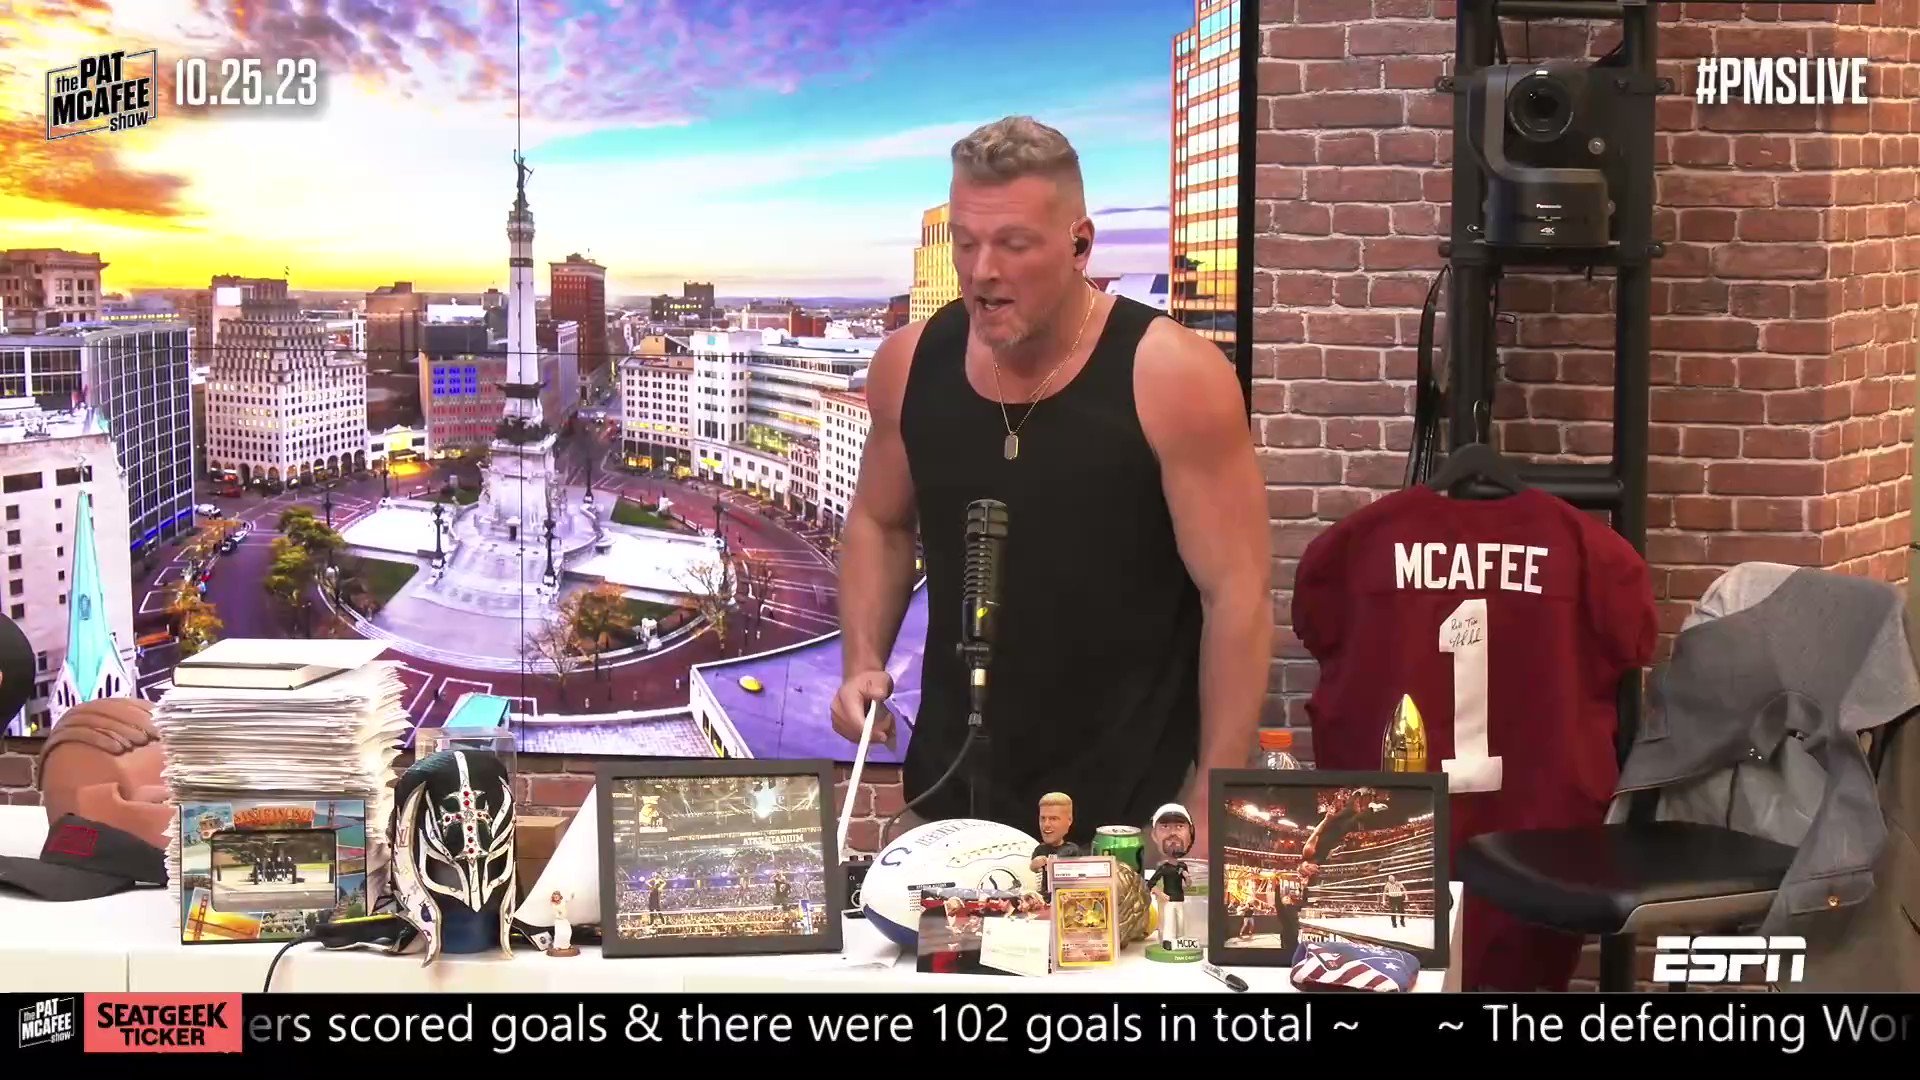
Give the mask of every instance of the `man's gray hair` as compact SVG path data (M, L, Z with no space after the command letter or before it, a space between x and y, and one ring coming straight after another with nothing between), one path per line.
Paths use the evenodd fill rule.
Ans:
M978 183L1004 183L1027 176L1040 176L1079 184L1081 180L1079 156L1067 138L1059 131L1028 116L1011 116L980 127L954 144L951 155L956 170L968 179Z

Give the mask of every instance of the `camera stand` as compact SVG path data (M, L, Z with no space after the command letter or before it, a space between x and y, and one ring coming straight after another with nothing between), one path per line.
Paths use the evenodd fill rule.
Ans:
M1651 262L1664 252L1653 236L1655 96L1672 90L1671 82L1657 77L1656 13L1648 1L1598 2L1579 0L1460 0L1456 18L1456 53L1451 76L1440 79L1438 89L1454 94L1451 236L1441 249L1452 278L1446 304L1450 383L1446 405L1449 449L1489 440L1494 412L1497 284L1506 271L1585 273L1608 267L1615 275L1614 399L1612 460L1602 464L1526 464L1518 468L1523 481L1582 509L1608 511L1614 528L1640 552L1645 552L1650 390ZM1621 26L1620 44L1589 73L1616 104L1610 129L1614 159L1610 242L1601 248L1490 244L1487 216L1489 180L1473 138L1485 118L1475 109L1506 109L1507 101L1476 101L1470 89L1485 69L1504 61L1500 27L1502 18L1616 20ZM1633 671L1619 686L1616 750L1622 760L1633 743L1640 718L1641 678ZM1602 980L1633 963L1632 939L1609 937L1602 942ZM1469 497L1505 494L1491 485L1465 491ZM1635 819L1651 809L1634 806Z

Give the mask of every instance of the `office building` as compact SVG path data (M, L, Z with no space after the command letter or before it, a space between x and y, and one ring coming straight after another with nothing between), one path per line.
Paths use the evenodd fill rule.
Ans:
M125 482L120 520L129 522L128 548L136 552L170 540L193 528L195 473L191 331L184 321L121 324L66 325L38 334L0 337L0 399L28 398L55 407L89 403L104 420L115 447L116 475Z
M290 483L367 468L367 363L354 354L329 347L323 323L302 318L294 304L278 300L242 300L237 318L222 318L217 324L218 348L210 365L207 395L209 469L235 471L244 485L256 478Z
M948 204L943 204L923 212L919 243L914 252L914 275L909 304L910 321L924 320L945 305L958 298L960 291L953 261Z
M885 312L882 331L888 333L903 328L911 322L911 293L897 295L890 298Z
M820 504L817 521L837 534L845 519L856 489L860 463L871 422L863 388L857 391L834 391L823 394L819 461L820 465Z
M101 321L102 300L101 273L107 265L97 252L84 253L48 248L0 250L0 309L4 310L4 328L11 333L35 333L67 325Z
M507 359L504 351L448 356L431 356L420 365L420 394L431 453L436 457L469 455L483 450L490 444L505 410L504 384L507 372Z
M1171 277L1167 310L1177 321L1221 345L1231 356L1236 338L1238 207L1241 0L1195 0L1195 25L1175 36L1172 51L1174 101L1171 180Z
M610 356L607 328L606 289L606 267L575 252L562 261L550 263L549 313L555 322L571 320L578 324L577 363L580 377L605 379Z
M217 345L218 318L237 316L239 303L247 299L274 300L289 300L289 282L285 279L272 279L223 274L211 277L209 288L194 293L191 314L195 363L208 364ZM223 297L227 311L216 314L216 299Z
M379 372L410 372L414 367L424 342L424 327L427 323L428 295L414 291L411 282L402 281L390 286L383 286L366 295L366 356L368 369Z
M694 362L690 354L663 336L643 338L636 355L622 361L621 376L623 455L630 468L674 468L689 467L691 422L690 397ZM667 351L677 347L677 354Z
M6 564L4 610L25 634L34 651L35 683L32 697L19 716L0 719L5 734L44 734L54 718L54 697L68 664L76 605L98 626L81 625L90 648L103 632L113 656L83 654L75 659L74 682L85 676L93 689L117 667L131 671L134 657L131 553L115 539L129 530L125 484L116 467L116 447L103 416L93 409L42 410L15 400L0 408L0 557ZM82 582L75 572L85 573L93 583ZM84 544L93 547L90 556L82 556ZM91 523L91 536L81 532Z
M537 325L537 339L540 344L541 391L540 396L543 418L550 429L559 432L578 410L581 397L581 351L582 332L579 323L570 320L542 319Z

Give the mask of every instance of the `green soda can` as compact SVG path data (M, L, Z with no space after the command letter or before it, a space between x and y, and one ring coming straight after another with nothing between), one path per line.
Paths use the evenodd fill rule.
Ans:
M1136 872L1143 872L1143 846L1142 831L1139 827L1118 825L1098 827L1092 846L1092 854L1096 856L1110 856L1133 867Z

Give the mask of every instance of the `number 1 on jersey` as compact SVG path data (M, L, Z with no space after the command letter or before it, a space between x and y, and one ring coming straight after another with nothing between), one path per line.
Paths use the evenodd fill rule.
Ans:
M1489 699L1487 599L1475 598L1462 601L1441 623L1437 648L1453 657L1454 711L1453 757L1442 761L1450 792L1486 792L1502 788L1502 759L1489 755L1488 724Z

